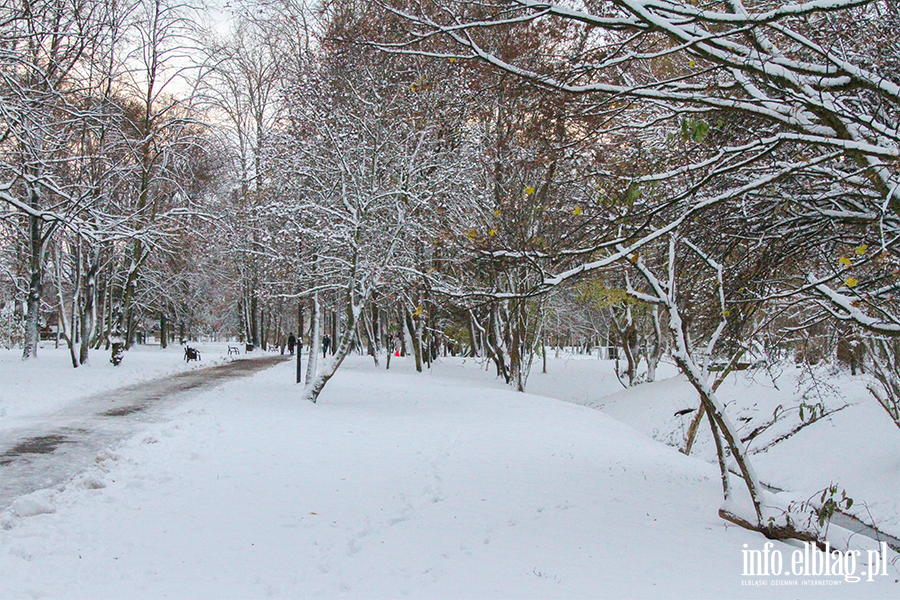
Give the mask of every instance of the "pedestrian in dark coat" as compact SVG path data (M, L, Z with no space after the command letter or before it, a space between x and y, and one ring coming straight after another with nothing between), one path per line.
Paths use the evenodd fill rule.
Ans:
M296 343L296 339L293 333L290 333L288 337L287 343L289 354L293 357Z
M322 343L323 347L323 358L327 357L327 354L329 349L331 345L331 339L328 335L324 335Z

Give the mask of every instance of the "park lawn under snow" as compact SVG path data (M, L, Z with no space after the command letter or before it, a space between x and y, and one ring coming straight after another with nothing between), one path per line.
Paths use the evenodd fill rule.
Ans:
M412 374L409 360L394 360L391 371L374 370L370 360L352 356L324 391L317 406L300 401L292 364L283 364L250 378L207 391L173 409L170 422L155 424L97 458L97 466L75 477L64 490L43 490L22 499L5 514L0 517L0 598L258 598L262 597L459 598L885 598L899 591L896 568L874 581L815 587L742 586L742 547L762 549L763 537L726 524L716 516L722 493L716 466L681 454L592 408L505 390L470 361L445 360L430 374ZM551 378L570 366L580 387L591 372L602 393L616 389L597 368L572 362L551 364ZM649 401L660 384L642 386ZM788 557L795 548L776 543Z

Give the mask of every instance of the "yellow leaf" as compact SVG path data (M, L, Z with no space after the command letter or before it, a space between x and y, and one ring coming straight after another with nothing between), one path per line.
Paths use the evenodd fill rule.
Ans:
M456 61L456 58L455 57L451 57L448 61L452 63Z
M865 254L868 248L867 244L861 244L860 246L856 248L856 254L861 256Z
M413 316L419 316L421 315L423 310L423 306L419 305L421 306L418 306L413 314Z
M574 215L579 215L583 214L583 211L581 207L580 206L576 206L573 212Z
M499 209L494 211L495 216L500 216L501 212Z
M630 260L631 263L635 263L638 261L639 257L639 256L636 252L635 254L631 256L629 260Z
M477 233L475 229L471 228L468 233L468 238L470 241L474 241L477 237Z
M496 229L492 229L489 231L489 235L492 236L496 235L497 231Z
M525 191L526 195L531 195L535 193L535 188L530 186L525 187Z
M850 266L852 261L848 258L844 256L843 256L839 258L839 263L845 266Z
M848 288L852 288L854 287L858 284L858 280L854 278L850 277L852 278L848 278L845 282L845 284Z
M730 311L726 309L727 310L723 310L721 314L726 317L730 316Z
M690 67L694 67L696 64L694 60L689 60L689 65Z

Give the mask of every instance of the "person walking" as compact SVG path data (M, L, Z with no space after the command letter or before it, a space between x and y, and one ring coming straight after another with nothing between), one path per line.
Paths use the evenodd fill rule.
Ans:
M326 335L325 335L322 342L323 348L323 358L326 358L327 356L328 351L331 345L331 340L330 336Z
M290 333L288 337L287 343L289 354L293 357L294 353L296 343L296 339L293 333Z

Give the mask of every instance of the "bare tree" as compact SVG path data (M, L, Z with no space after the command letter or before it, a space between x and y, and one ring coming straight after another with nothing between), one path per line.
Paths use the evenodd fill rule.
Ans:
M279 118L280 106L278 92L281 86L282 71L277 58L285 50L284 44L265 31L271 20L262 23L252 20L248 14L239 14L233 25L230 37L224 41L214 40L205 49L210 64L214 65L203 83L204 93L215 114L220 114L227 125L222 130L236 157L236 173L239 189L235 190L236 198L236 227L245 227L238 235L243 241L240 250L235 253L236 265L244 274L241 278L245 283L240 304L244 312L245 338L253 344L259 344L259 265L255 258L261 249L254 208L263 205L266 187L264 143Z
M189 158L191 147L198 143L198 121L194 106L192 75L197 73L198 67L193 60L191 34L195 29L192 12L195 8L186 2L165 0L137 0L129 27L133 42L125 62L128 68L125 84L131 105L129 112L134 135L132 148L135 170L135 203L130 208L130 228L135 232L127 259L122 287L121 306L117 327L125 339L126 348L132 344L136 323L134 305L137 284L142 268L148 259L167 216L176 214L189 197L175 173L179 162Z
M78 100L86 93L87 80L79 70L89 47L97 43L106 24L103 4L73 0L61 2L30 2L22 4L5 3L0 9L0 34L3 59L1 68L0 117L4 130L0 142L3 157L0 163L0 198L19 212L26 222L28 267L27 301L23 358L36 357L39 340L46 254L55 230L71 221L79 207L77 192L65 178L65 170L59 161L66 156L77 134L79 121L85 117Z

